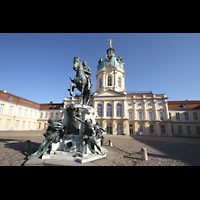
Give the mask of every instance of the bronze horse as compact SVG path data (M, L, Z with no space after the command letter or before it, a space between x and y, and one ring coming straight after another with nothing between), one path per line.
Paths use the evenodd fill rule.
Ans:
M86 97L86 105L88 105L90 100L90 98L91 90L88 90L87 83L88 85L88 81L86 76L84 70L83 66L79 57L74 57L74 61L73 62L74 64L73 69L77 72L75 77L73 81L70 76L70 80L73 82L70 86L70 89L67 90L70 91L70 95L72 96L73 94L74 88L77 88L81 93L81 100L80 104L82 105L84 104L84 100Z

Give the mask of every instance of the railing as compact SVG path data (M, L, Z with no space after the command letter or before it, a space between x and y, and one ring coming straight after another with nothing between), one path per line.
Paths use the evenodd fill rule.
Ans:
M127 91L127 94L140 94L151 93L152 95L152 90L147 90L149 91Z

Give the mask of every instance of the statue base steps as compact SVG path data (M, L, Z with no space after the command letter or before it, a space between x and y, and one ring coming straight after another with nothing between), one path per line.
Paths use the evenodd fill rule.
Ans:
M106 153L105 155L103 155L97 151L96 152L95 154L89 153L81 155L81 153L79 152L72 152L56 151L52 151L49 153L45 152L42 157L42 159L52 159L63 160L67 160L82 163L84 163L96 160L101 159L106 157ZM102 152L103 150L105 154L106 152L107 154L108 150L102 147Z

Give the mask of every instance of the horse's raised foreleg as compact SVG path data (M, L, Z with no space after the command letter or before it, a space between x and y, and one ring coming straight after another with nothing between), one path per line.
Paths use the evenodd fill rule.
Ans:
M73 92L75 87L76 89L76 83L75 85L74 83L70 85L70 90L69 88L70 94L71 97L73 94L72 90Z

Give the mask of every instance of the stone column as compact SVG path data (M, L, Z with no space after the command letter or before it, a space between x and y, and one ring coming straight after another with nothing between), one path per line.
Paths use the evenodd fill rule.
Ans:
M105 71L103 71L102 76L102 86L104 92L105 84L106 84L105 79Z
M157 107L157 103L155 99L153 102L154 116L156 121L157 120L158 120Z
M127 115L126 108L127 110L126 105L127 104L126 100L123 100L123 117L126 118L127 116Z
M106 103L104 99L103 101L103 118L107 117L106 116Z

